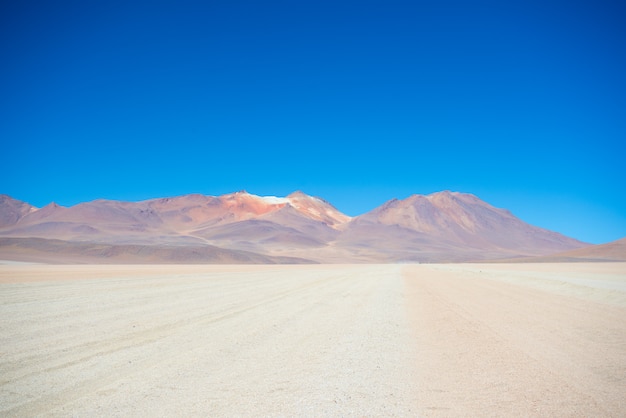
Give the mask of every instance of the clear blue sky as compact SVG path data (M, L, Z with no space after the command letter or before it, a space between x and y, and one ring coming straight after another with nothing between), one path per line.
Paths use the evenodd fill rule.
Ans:
M244 189L259 195L285 195L296 190L323 197L349 215L362 214L392 198L448 190L470 192L496 206L505 207L525 221L597 244L626 236L626 11L625 2L596 0L582 1L317 1L22 1L3 2L0 6L0 137L1 143L0 192L42 207L53 200L66 206L98 198L132 200L195 193L216 195Z

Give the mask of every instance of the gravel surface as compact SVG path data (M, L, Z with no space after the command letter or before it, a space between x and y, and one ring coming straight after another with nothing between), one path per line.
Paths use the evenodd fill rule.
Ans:
M595 264L399 265L221 266L94 266L0 265L0 416L395 416L626 416L626 263Z
M532 416L610 417L626 416L626 263L603 263L599 264L475 265L439 265L410 267L405 271L418 350L419 387L418 394L419 413L423 416Z
M69 266L73 277L98 277L85 280L61 280L69 269L50 265L46 277L55 281L3 284L0 288L0 348L0 415L5 416L219 416L407 416L416 415L414 353L405 301L404 284L399 266L216 267L166 266L161 270L148 267ZM42 271L22 266L11 276L9 267L2 269L5 283L21 273Z

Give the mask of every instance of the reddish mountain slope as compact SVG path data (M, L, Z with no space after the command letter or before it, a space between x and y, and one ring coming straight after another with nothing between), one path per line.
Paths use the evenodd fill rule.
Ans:
M286 197L260 197L244 191L220 196L190 195L137 202L98 200L67 207L51 204L39 209L6 196L0 197L0 237L57 239L70 242L95 243L119 246L153 246L198 247L210 245L234 251L242 250L267 255L293 256L325 262L460 261L543 255L580 248L586 245L557 233L526 224L505 210L496 208L469 194L442 192L426 196L415 195L403 200L395 199L361 216L350 218L322 199L295 192Z
M436 261L456 261L477 259L500 258L509 254L521 254L530 255L547 254L582 247L586 244L554 232L532 226L518 219L506 210L496 208L472 195L445 191L426 196L415 195L403 200L392 200L370 212L356 218L349 224L340 238L342 246L351 247L376 246L383 250L390 247L389 256L395 260Z
M37 210L38 209L24 202L12 198L6 195L0 195L0 228L7 227L13 225L26 215Z
M246 221L263 219L275 223L274 227L280 229L286 226L300 230L304 234L312 235L310 239L326 241L334 234L328 231L350 218L342 214L328 203L301 193L295 193L286 198L262 197L241 192L216 197L199 195L193 195L136 202L126 202L107 200L98 200L69 207L59 206L53 203L41 209L32 208L16 200L7 201L0 209L0 213L7 218L0 233L4 236L53 238L97 242L120 243L204 243L209 230L216 227ZM255 241L257 237L246 234L248 241ZM318 229L322 237L316 237Z

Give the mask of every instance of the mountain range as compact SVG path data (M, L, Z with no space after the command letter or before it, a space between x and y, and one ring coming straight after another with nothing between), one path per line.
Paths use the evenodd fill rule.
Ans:
M0 259L41 260L51 262L163 262L250 263L431 262L460 262L542 256L589 247L586 243L523 222L507 210L494 207L471 194L445 191L426 195L414 195L402 200L394 199L367 213L354 217L347 216L323 199L296 192L284 197L258 196L242 191L220 196L210 196L195 194L133 202L109 200L97 200L66 207L54 203L38 208L5 195L0 195Z

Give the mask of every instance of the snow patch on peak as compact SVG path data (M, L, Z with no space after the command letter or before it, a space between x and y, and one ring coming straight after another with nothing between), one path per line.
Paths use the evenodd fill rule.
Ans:
M272 196L261 196L259 198L268 204L283 204L291 202L288 198Z
M244 190L242 190L237 192L221 196L224 198L231 200L236 200L243 199L247 201L254 201L261 202L268 205L281 205L286 204L290 202L288 198L279 197L275 196L261 196L250 193Z

